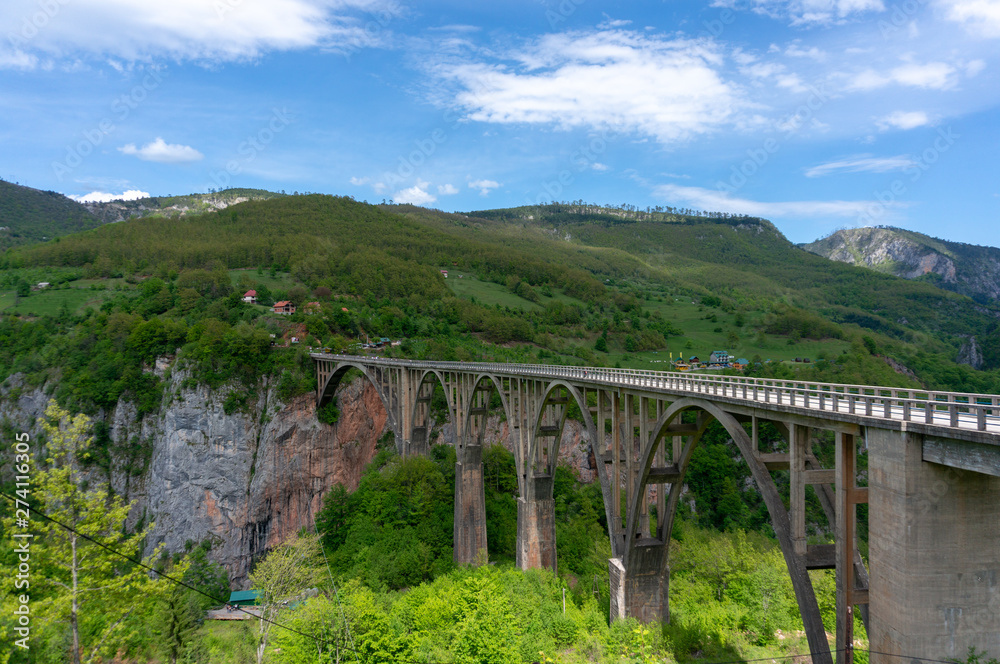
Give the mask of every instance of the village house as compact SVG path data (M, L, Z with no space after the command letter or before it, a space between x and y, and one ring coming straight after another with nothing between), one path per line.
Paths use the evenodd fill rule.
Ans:
M295 313L296 309L294 304L289 301L278 301L280 302L275 302L272 308L273 313L283 315L290 315Z
M309 302L305 304L303 308L305 312L310 313L318 312L321 310L321 306L319 302Z
M716 350L712 352L710 356L709 363L715 365L728 365L730 361L728 352Z
M243 297L243 301L246 303L252 303L250 304L256 303L257 294L255 290L248 290Z
M448 271L444 269L441 269L440 272L444 278L447 278L448 276Z

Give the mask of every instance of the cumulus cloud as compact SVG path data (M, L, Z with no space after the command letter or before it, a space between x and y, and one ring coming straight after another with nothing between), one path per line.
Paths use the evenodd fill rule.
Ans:
M893 128L907 130L927 125L931 122L928 116L924 111L896 111L879 119L877 123L880 129L884 131Z
M806 177L818 177L840 172L868 172L881 173L899 170L915 165L917 162L907 155L900 155L889 157L876 157L869 155L858 155L844 159L832 161L809 168L805 172Z
M0 49L8 45L58 59L71 59L90 56L134 61L160 57L180 60L225 61L254 58L271 51L321 47L338 50L375 45L388 34L387 30L375 32L365 30L366 14L377 12L379 16L391 16L399 12L396 0L178 0L154 3L143 0L61 0L40 4L35 0L5 0L0 5L0 25L15 27Z
M439 195L453 195L459 193L458 188L453 185L449 183L450 184L438 185L437 190Z
M479 190L480 195L487 196L492 190L501 186L499 182L493 180L483 179L471 181L468 184L469 188L475 189Z
M939 0L939 5L943 6L947 18L955 22L963 24L970 33L989 38L1000 38L1000 0Z
M117 149L124 154L137 157L142 160L163 163L189 163L201 160L204 156L201 152L189 146L177 144L168 144L161 137L157 137L155 140L138 149L135 144L131 143Z
M351 185L358 186L363 186L371 183L371 178L367 177L360 177L352 176L349 181Z
M601 172L609 170L609 166L605 164L599 162L595 162L590 165L592 170Z
M415 186L395 192L392 196L394 202L398 204L408 204L424 206L434 202L438 199L426 190L430 184L426 181L418 180Z
M115 200L123 200L127 201L151 197L148 192L137 190L127 190L120 194L114 194L105 192L97 191L92 192L85 195L69 195L68 197L80 203L98 203L109 202Z
M745 104L737 87L722 77L723 55L710 42L663 38L630 31L607 30L588 33L574 32L546 35L525 48L507 54L514 64L448 63L437 66L433 71L445 82L456 86L453 102L472 120L494 123L550 124L564 129L579 128L640 133L666 143L709 132L731 121L734 113Z
M715 212L724 212L769 218L797 217L802 218L859 217L874 206L880 209L888 207L900 207L900 203L883 204L876 201L845 201L841 200L823 201L795 201L765 202L733 197L723 191L670 184L664 184L655 188L654 193L664 201Z

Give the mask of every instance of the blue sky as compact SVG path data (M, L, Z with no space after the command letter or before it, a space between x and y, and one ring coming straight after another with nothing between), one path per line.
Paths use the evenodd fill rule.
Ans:
M1000 182L997 165L1000 133L1000 0L717 0L713 2L601 2L597 0L444 1L350 0L5 0L0 7L0 177L29 186L90 198L191 193L232 186L351 195L360 200L409 202L450 211L505 207L554 200L718 210L767 217L794 242L812 241L842 227L889 224L974 244L1000 245Z

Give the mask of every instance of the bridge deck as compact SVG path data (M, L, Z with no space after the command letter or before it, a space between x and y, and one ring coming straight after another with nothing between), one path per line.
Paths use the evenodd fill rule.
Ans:
M313 359L418 369L456 371L515 377L535 377L552 380L561 379L596 386L634 389L677 396L705 397L749 408L794 413L827 419L892 429L904 429L1000 445L1000 395L960 393L904 388L841 384L644 370L528 364L448 362L391 359L368 356L313 354Z

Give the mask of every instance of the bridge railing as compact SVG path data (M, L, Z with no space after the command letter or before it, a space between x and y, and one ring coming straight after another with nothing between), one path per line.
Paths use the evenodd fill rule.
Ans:
M857 385L725 375L711 375L636 369L604 368L533 364L447 362L393 359L376 357L314 354L314 358L416 368L475 371L500 375L563 378L597 384L686 392L710 396L895 420L924 422L932 425L1000 431L1000 395L965 393L907 388Z

